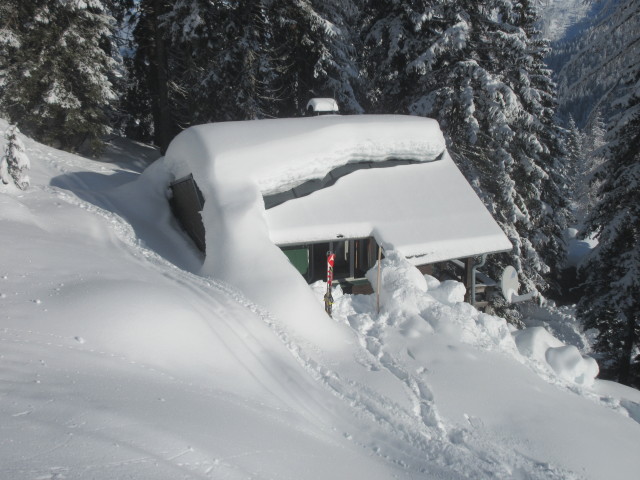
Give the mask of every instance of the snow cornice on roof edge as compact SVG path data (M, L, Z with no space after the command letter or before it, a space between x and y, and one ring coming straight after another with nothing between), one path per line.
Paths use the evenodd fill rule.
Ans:
M446 148L444 137L436 121L428 118L396 115L359 115L355 116L325 116L305 118L226 122L194 126L184 131L173 140L166 154L178 168L176 177L194 173L196 177L214 182L254 183L262 195L272 195L290 190L307 181L321 179L337 168L354 162L382 162L392 160L411 160L415 162L428 162L438 159Z

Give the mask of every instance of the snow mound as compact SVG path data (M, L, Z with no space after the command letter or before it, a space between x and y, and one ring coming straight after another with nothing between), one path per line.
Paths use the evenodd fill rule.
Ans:
M507 322L503 319L482 313L464 302L465 288L460 282L449 280L441 282L429 275L424 275L397 251L389 251L381 262L380 287L380 300L381 312L395 318L418 318L426 322L434 332L457 334L464 342L491 348L498 347L512 352L516 351ZM377 266L367 272L367 278L373 286L377 285Z
M573 228L568 228L563 235L568 246L567 259L567 267L580 267L581 263L596 246L598 243L597 239L591 238L579 238L577 229Z
M582 355L576 346L566 345L552 335L542 327L533 327L520 331L514 332L513 336L521 354L532 360L548 364L559 377L579 385L591 386L599 372L598 364L593 358Z
M379 298L380 312L403 322L419 320L426 321L432 332L457 334L463 342L489 349L496 349L510 354L520 361L522 356L536 364L542 364L553 372L561 380L581 386L591 386L599 372L597 362L592 358L581 354L577 347L563 343L542 327L534 327L514 332L504 319L480 312L464 301L465 288L460 282L449 280L442 282L428 275L423 275L398 252L391 250L381 262ZM379 270L375 267L366 274L371 284L377 286Z
M523 323L528 327L543 327L561 341L566 344L575 345L583 355L591 353L592 349L591 345L595 342L595 338L598 332L595 329L585 330L576 315L576 310L575 306L568 305L558 306L551 301L546 301L543 306L532 302L523 303L521 306L523 317Z
M610 470L602 469L598 460L591 457L601 443L597 437L586 438L575 425L582 424L588 409L609 408L618 412L620 424L635 418L637 398L629 393L630 389L612 395L610 386L594 380L598 370L596 361L580 355L575 347L566 345L540 327L512 334L515 329L502 318L480 312L463 301L464 289L460 282L440 281L428 275L423 275L398 251L388 251L380 264L379 305L377 295L350 295L334 289L333 319L339 323L346 323L357 332L360 344L371 356L359 360L372 370L390 373L406 385L406 391L413 404L414 421L431 440L425 450L436 459L439 455L429 447L441 441L448 441L469 451L485 451L495 468L492 476L496 478L512 478L515 471L526 471L490 440L498 436L508 444L517 443L516 449L534 458L544 451L543 456L577 471L589 473L585 478L606 478ZM540 473L542 478L583 478L569 472L550 469ZM319 282L313 286L318 304L322 302L326 284ZM376 292L378 285L378 266L366 273ZM568 407L574 400L587 397L592 401L579 407ZM522 416L522 404L535 404ZM540 402L538 396L543 390L546 401ZM623 439L615 448L627 448ZM560 410L564 412L556 417L552 412ZM602 389L602 393L592 392L595 387ZM491 443L491 453L484 450ZM509 463L508 470L500 470Z
M381 278L380 301L382 306L388 311L409 312L413 310L419 313L435 302L442 303L451 306L464 301L465 289L461 283L449 280L441 282L434 277L427 275L422 275L418 269L408 261L397 251L389 251L382 262L381 267ZM377 267L367 271L367 278L372 285L377 285Z

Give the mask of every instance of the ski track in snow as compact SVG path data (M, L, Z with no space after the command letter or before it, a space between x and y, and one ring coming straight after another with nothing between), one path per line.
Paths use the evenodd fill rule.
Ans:
M7 345L40 347L41 351L49 351L56 357L55 350L71 351L81 358L102 357L110 362L123 363L127 366L134 365L147 377L156 378L159 383L165 384L169 382L177 386L180 391L198 397L228 403L234 406L240 399L236 397L205 386L183 381L161 370L131 359L123 355L75 346L69 343L69 338L41 332L3 328L0 332L0 343L5 356L12 350ZM241 478L237 474L245 478L248 472L242 472L233 463L229 463L234 457L220 458L210 461L199 461L192 463L175 461L195 452L191 447L177 451L160 452L154 456L144 455L122 461L85 465L82 472L73 473L73 478L85 478L93 472L116 471L120 468L135 464L163 465L181 476L185 475L184 467L189 473L189 478ZM68 445L76 434L87 436L99 435L102 430L115 430L127 426L122 424L118 425L106 424L97 428L87 428L86 422L79 420L67 425L74 432L61 439L52 447L30 456L22 457L19 465L4 463L0 468L0 472L10 475L2 478L15 478L25 474L39 475L34 478L50 478L41 475L41 471L30 472L24 469L29 462L41 457L48 458L50 454ZM39 364L46 369L48 374L52 371L72 379L80 373L71 368L56 368L42 361L34 362L33 365ZM53 397L38 405L32 405L29 410L13 414L13 418L32 414L47 404L54 402ZM148 446L130 440L126 446L128 451L150 452ZM66 478L69 469L53 467L52 478ZM251 409L257 414L264 413L260 407L251 402L243 402L243 408ZM24 378L34 377L27 365L21 365ZM44 379L45 375L38 373L34 382L39 384ZM256 451L247 451L244 455L254 454ZM201 470L206 474L200 475Z
M424 369L414 374L401 367L402 362L395 358L384 342L385 329L396 327L388 324L389 318L385 314L377 315L366 311L359 314L355 312L351 315L341 316L341 320L349 323L358 332L361 343L377 362L377 368L384 368L405 384L414 405L413 415L421 421L422 427L418 435L408 435L404 440L413 445L418 445L420 450L433 459L437 459L439 464L450 467L455 465L463 478L517 478L576 479L581 478L572 473L545 463L536 462L524 456L519 455L509 448L498 444L485 433L481 423L477 424L470 420L468 429L449 425L438 414L434 396L427 382L423 378ZM363 316L369 320L364 322L353 318ZM407 354L411 357L411 352L407 349ZM393 425L393 429L398 429L398 425Z

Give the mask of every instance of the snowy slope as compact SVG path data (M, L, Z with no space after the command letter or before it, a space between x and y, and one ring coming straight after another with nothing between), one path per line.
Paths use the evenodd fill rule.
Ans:
M571 0L553 0L541 11L544 17L543 24L550 28L557 23L561 27L548 31L552 41L552 49L546 60L548 65L555 73L558 90L558 116L568 123L570 115L581 129L596 119L592 116L597 112L607 123L616 99L624 95L625 83L623 74L638 56L637 37L639 26L638 14L633 13L637 3L618 0L594 0L582 2Z
M553 42L563 40L568 41L581 32L580 23L584 21L593 10L593 2L582 0L546 0L541 3L540 14L541 12L541 24L540 28L544 37Z
M337 296L335 319L316 315L305 328L290 326L229 286L196 274L204 260L172 220L164 196L164 172L158 167L139 175L145 162L125 163L126 157L143 158L150 153L141 146L112 148L108 163L80 158L24 139L32 165L30 190L23 192L0 186L0 419L0 478L22 479L45 478L214 478L219 479L430 478L581 478L598 479L633 478L640 466L636 453L640 434L640 392L599 380L590 385L590 361L538 328L514 336L503 320L478 313L460 300L460 285L424 277L392 254L384 265L380 315L371 296ZM320 310L321 284L311 291Z

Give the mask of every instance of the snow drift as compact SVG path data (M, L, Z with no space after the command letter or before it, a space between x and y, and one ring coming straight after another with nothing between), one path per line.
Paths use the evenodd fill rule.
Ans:
M165 198L167 172L159 161L142 175L124 159L132 150L111 155L108 162L91 161L23 139L32 164L30 188L24 192L0 188L0 241L0 280L0 477L13 479L54 478L130 478L323 479L327 478L558 479L629 479L640 469L638 455L640 393L596 378L592 386L558 374L550 363L521 354L510 327L501 319L479 313L460 301L460 285L421 276L399 255L389 254L382 268L381 312L376 311L375 296L336 295L335 318L319 315L301 319L293 326L256 300L221 282L197 273L202 260L172 219ZM536 352L548 337L530 341ZM280 287L260 285L273 293ZM315 308L320 301L311 289Z

